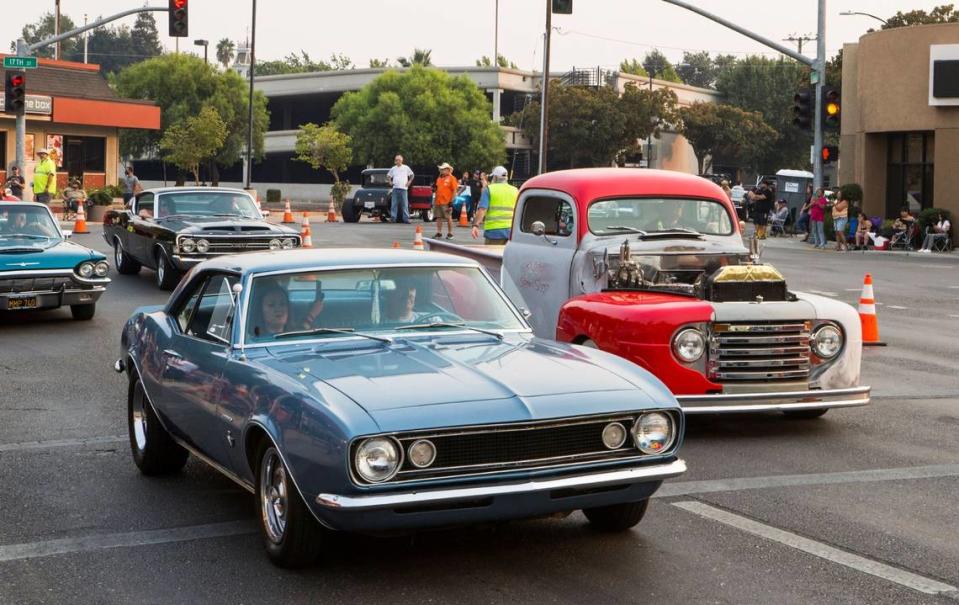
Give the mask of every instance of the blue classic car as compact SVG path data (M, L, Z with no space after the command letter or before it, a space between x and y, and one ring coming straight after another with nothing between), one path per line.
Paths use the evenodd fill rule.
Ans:
M127 373L129 434L134 461L147 476L180 471L191 453L256 495L265 548L276 565L295 566L314 560L329 529L373 533L528 517L582 510L592 525L605 530L623 530L638 524L661 481L686 471L677 455L685 423L675 398L654 376L629 362L601 351L535 338L522 315L476 262L431 252L330 249L256 253L208 260L194 268L163 307L141 308L129 320L121 333L122 353L115 370Z
M108 277L109 267L104 255L66 239L70 232L63 232L46 205L26 202L0 202L0 311L18 311L57 308L68 304L75 320L89 320L94 316L97 301L111 281Z

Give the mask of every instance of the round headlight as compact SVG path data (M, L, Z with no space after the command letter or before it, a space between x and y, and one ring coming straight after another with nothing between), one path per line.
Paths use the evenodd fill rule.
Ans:
M193 253L196 249L196 245L195 241L189 238L184 238L180 240L179 246L182 251L188 253Z
M602 434L603 443L607 448L612 450L620 448L624 443L627 437L627 432L625 428L621 423L613 422L604 427Z
M817 329L812 336L812 348L814 353L819 357L823 359L830 359L836 356L843 346L843 336L839 328L831 324L827 324Z
M634 424L632 434L636 447L646 454L657 454L667 450L672 444L674 440L674 428L672 418L667 414L660 412L652 412L641 415Z
M427 440L419 440L410 445L408 452L408 457L410 462L418 468L425 468L431 465L435 461L436 455L436 449L433 443Z
M99 261L95 266L95 274L99 277L104 277L108 275L109 269L109 264L104 261Z
M94 274L95 270L95 265L91 262L85 262L80 265L78 269L78 273L81 277L86 278L90 278Z
M700 330L691 328L680 331L674 338L672 347L675 355L682 361L686 363L691 363L700 359L703 355L705 351L705 338L703 334Z
M270 239L269 246L270 250L278 250L281 248L282 244L280 240L276 239L272 239L271 241Z
M371 483L377 483L385 481L393 477L400 467L401 461L401 451L392 439L384 438L371 438L362 442L356 451L355 458L356 471L362 479Z
M292 249L294 246L294 242L291 238L287 238L283 240L282 241L282 248L285 249Z
M201 239L196 242L196 250L200 253L206 253L210 250L210 245L209 240Z

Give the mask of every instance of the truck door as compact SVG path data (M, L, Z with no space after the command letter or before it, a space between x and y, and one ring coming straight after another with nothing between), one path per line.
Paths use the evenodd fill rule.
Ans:
M576 205L569 196L559 192L532 190L524 193L518 202L510 241L504 252L502 284L517 306L524 307L531 313L530 321L538 337L555 338L559 309L569 298L572 260L577 249L576 222Z

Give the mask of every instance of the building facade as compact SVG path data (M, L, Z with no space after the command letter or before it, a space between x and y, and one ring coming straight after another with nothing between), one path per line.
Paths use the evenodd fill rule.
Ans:
M841 183L860 182L864 191L864 210L871 216L894 217L903 206L915 211L936 206L959 214L959 169L959 78L959 23L906 27L868 33L855 44L846 44L843 49L841 142L839 175Z

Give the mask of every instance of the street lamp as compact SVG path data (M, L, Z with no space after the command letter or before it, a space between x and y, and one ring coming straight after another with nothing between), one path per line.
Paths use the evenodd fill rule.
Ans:
M208 65L208 48L209 40L198 39L193 42L195 46L203 46L204 50L204 60Z
M854 11L844 11L839 13L842 16L852 16L857 15L866 16L877 20L886 25L888 24L887 20L881 18L875 15L869 13Z

